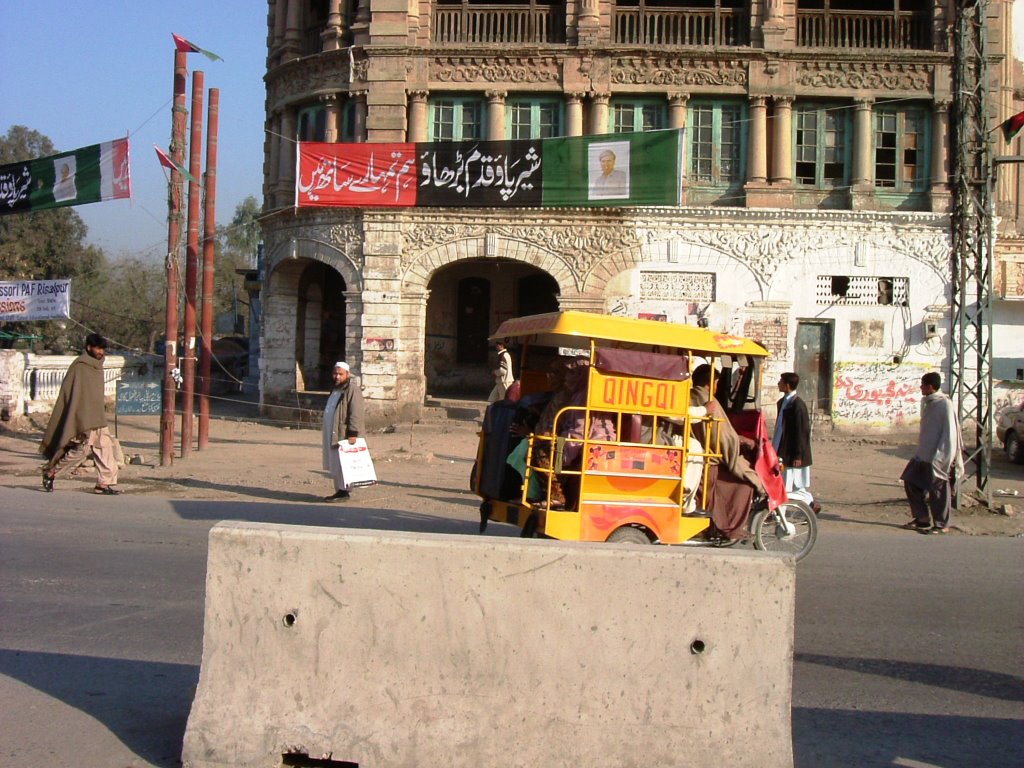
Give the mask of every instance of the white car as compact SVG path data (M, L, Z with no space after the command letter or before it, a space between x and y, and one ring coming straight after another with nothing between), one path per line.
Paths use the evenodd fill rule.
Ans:
M1003 445L1010 461L1019 464L1024 463L1024 400L1016 406L1010 406L1004 409L997 415L996 437Z

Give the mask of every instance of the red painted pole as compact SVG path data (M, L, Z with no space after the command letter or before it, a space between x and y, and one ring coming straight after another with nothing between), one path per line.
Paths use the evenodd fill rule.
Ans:
M161 466L167 466L173 463L174 424L176 385L172 372L177 366L178 292L179 273L177 254L180 239L182 176L176 169L171 169L168 193L168 244L166 258L165 350L164 357L163 402L160 424L160 434ZM169 154L174 163L180 166L183 160L185 127L187 116L185 99L186 85L186 53L176 49L174 59L172 122L172 134Z
M207 446L209 434L209 398L211 379L213 318L214 308L213 304L215 273L215 232L217 147L219 122L219 88L209 90L207 129L206 172L204 182L204 220L201 336L202 354L200 360L200 402L198 447L200 451Z
M196 350L196 305L198 274L199 240L199 222L202 187L194 181L190 181L188 203L184 320L183 353L182 423L181 458L187 458L192 451ZM189 145L189 172L197 181L201 174L202 109L203 103L204 73L200 71L193 71L191 125Z

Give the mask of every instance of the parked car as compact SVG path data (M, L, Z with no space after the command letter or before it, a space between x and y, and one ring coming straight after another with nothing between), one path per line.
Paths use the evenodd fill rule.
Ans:
M1010 461L1019 464L1024 464L1024 412L1024 399L1018 405L1005 408L997 415L996 437L1003 445Z

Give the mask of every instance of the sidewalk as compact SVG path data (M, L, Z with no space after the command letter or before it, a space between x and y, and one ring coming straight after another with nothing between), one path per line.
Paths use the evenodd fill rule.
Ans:
M130 464L121 471L119 486L128 494L149 494L172 499L241 499L257 503L270 501L320 505L333 488L321 466L320 431L257 420L254 407L235 403L210 420L210 443L204 451L194 450L188 460L176 457L170 466L159 467L159 420L157 416L120 416L116 426L126 458L141 457L142 464ZM476 450L476 427L472 422L454 421L405 424L367 435L380 483L375 487L357 490L352 503L364 508L400 509L414 514L427 506L447 508L452 515L475 521L479 501L469 490L469 477ZM892 527L894 535L906 534L897 527L909 518L899 474L913 450L914 436L853 437L816 435L814 443L813 490L823 509L819 519L827 525ZM954 530L960 534L1013 536L1024 533L1024 467L1010 464L999 449L993 460L990 488L1018 494L993 498L996 508L1008 503L1016 512L1011 516L995 513L978 504L964 505L953 517ZM40 487L38 443L42 430L17 433L0 427L0 469L6 486ZM58 479L56 493L90 492L95 479L92 468L84 468L76 477Z

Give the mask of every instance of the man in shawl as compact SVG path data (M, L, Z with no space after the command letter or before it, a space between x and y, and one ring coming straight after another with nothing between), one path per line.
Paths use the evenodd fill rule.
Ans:
M942 534L948 533L953 491L956 478L963 475L963 441L955 407L949 397L940 391L942 377L936 371L922 375L921 387L923 409L920 423L918 447L902 476L913 519L903 527L923 533Z
M725 410L710 392L711 366L704 364L697 367L691 375L690 408L706 407L708 415L714 417L713 428L706 434L703 424L694 423L693 431L708 452L721 454L710 459L707 490L712 520L717 531L730 540L740 540L747 536L745 529L754 493L764 493L764 486L754 469L741 453L742 439L731 424Z
M335 494L325 497L325 501L334 502L347 500L351 497L343 475L338 450L343 439L353 445L364 430L364 407L362 395L358 385L352 381L349 364L340 361L335 364L332 376L334 386L326 404L322 429L323 449L323 469L328 470L334 480Z
M65 376L40 446L40 451L48 460L43 469L42 485L45 491L52 491L57 473L70 458L85 450L95 463L98 479L93 491L98 494L115 495L122 493L117 487L118 467L115 455L114 442L107 427L105 408L103 363L107 342L100 334L90 333L85 340L85 351L73 361Z
M796 393L800 380L796 372L783 372L777 386L783 396L777 401L777 415L773 437L773 446L783 466L783 478L787 494L807 502L817 515L821 508L810 493L810 468L813 463L810 442L810 419L806 404Z

